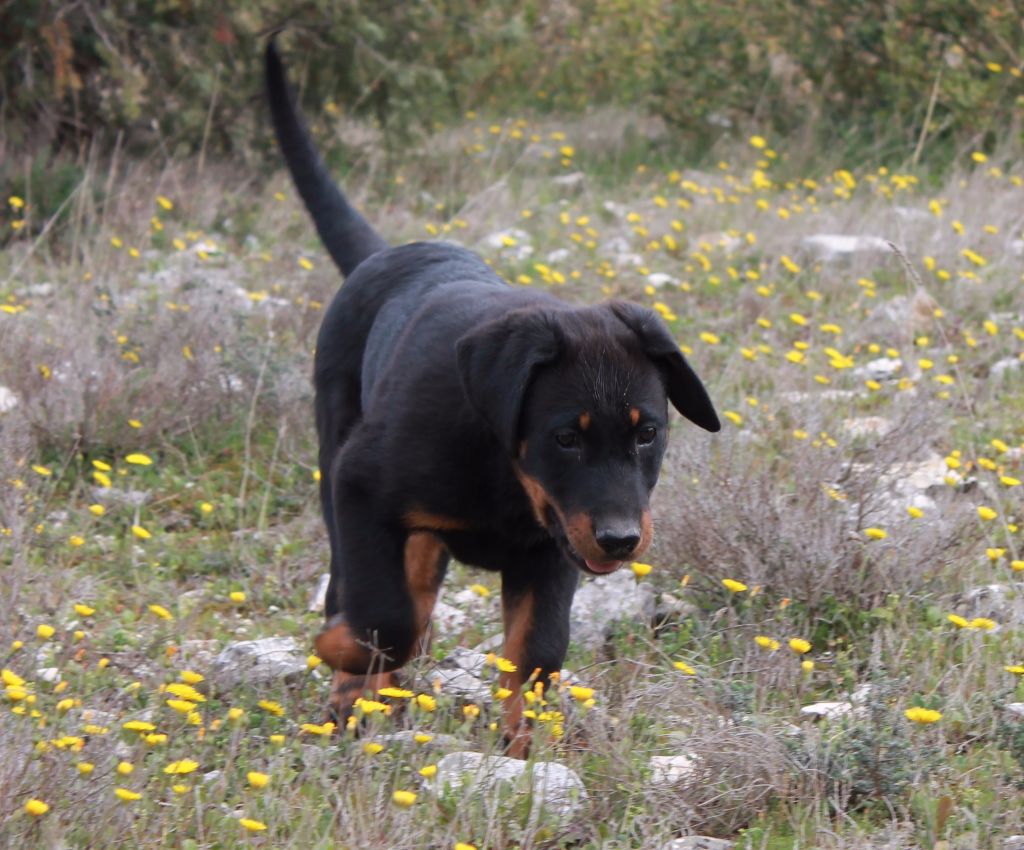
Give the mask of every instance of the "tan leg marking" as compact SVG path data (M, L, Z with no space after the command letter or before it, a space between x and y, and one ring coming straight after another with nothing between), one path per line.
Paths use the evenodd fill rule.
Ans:
M418 639L414 652L425 652L428 648L428 636L432 613L437 599L440 583L440 562L444 552L443 544L432 534L425 532L412 532L406 540L404 557L406 580L413 603Z
M508 743L507 755L516 758L524 758L528 755L531 739L530 729L523 716L524 704L522 688L534 671L525 669L526 661L527 641L533 621L533 595L529 591L525 596L506 604L503 609L505 639L502 655L517 666L514 672L500 674L500 685L513 693L503 703L503 730Z

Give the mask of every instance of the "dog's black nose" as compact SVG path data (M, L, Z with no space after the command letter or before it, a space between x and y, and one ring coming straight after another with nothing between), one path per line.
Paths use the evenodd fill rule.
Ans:
M628 556L635 550L641 539L641 531L633 526L626 528L607 528L598 530L595 535L596 541L603 551L613 557L620 558Z

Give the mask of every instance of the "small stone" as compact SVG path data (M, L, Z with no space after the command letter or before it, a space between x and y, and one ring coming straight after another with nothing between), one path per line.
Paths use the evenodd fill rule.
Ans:
M18 406L18 399L13 391L6 387L0 385L0 414L6 413Z
M990 373L992 377L999 378L1010 372L1014 372L1024 366L1024 361L1016 357L1007 357L997 361L992 365ZM2 393L0 393L0 413L3 409L2 404Z
M647 275L647 280L648 284L658 289L666 287L674 284L674 277L665 273L658 272Z
M240 641L229 645L220 652L210 669L210 677L215 688L221 692L231 691L240 685L253 685L270 683L278 680L293 681L305 676L307 669L306 659L307 654L291 637L269 637L255 640Z
M569 259L571 255L570 249L565 248L558 248L548 253L545 259L547 263L556 265L563 263Z
M437 794L447 788L457 792L466 787L469 794L479 794L489 799L504 785L516 789L532 789L530 821L542 810L562 821L570 819L587 799L587 794L581 779L574 771L557 762L531 762L500 756L486 756L480 753L466 751L448 754L438 762L436 775L425 782L425 788Z
M655 756L650 759L651 773L651 782L658 784L668 783L673 784L693 780L697 775L697 766L699 761L697 757L681 754L669 756Z
M687 836L675 840L663 846L660 850L729 850L734 846L734 842L723 839L705 836Z
M1004 706L1004 710L1008 713L1020 718L1024 720L1024 702L1016 702L1012 703L1009 703Z
M843 421L842 426L845 431L854 437L874 436L881 437L892 431L895 426L891 420L878 416L849 418Z
M327 591L330 580L330 573L323 573L320 577L314 590L309 599L307 610L312 613L322 613L325 609Z
M656 608L655 591L648 582L637 581L630 570L624 568L615 573L586 580L577 590L570 615L571 640L576 644L595 649L603 645L614 624L625 620L647 624L653 623Z
M853 710L852 702L840 701L832 702L820 702L804 706L799 710L802 715L818 718L833 719L844 716Z
M875 253L890 253L891 249L887 241L878 237L835 234L816 234L803 238L802 243L803 247L815 254L817 258L826 261L844 258L849 258L856 254Z
M586 175L582 172L571 172L571 173L555 177L552 181L553 184L563 189L578 190L582 188L586 181Z

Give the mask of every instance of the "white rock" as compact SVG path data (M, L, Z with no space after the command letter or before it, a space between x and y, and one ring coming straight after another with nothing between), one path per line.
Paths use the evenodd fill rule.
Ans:
M444 638L452 637L461 633L467 626L469 619L464 611L443 601L438 601L435 606L433 614L433 626L435 635Z
M806 237L802 240L802 245L816 254L819 259L828 260L851 256L860 253L887 253L891 250L886 240L873 236L860 236L836 234L817 234Z
M571 255L571 251L566 248L559 248L548 253L545 259L547 263L554 264L559 264L564 262L569 259Z
M436 775L425 783L425 787L434 793L442 793L446 787L454 791L466 790L470 794L480 794L487 798L493 797L502 786L515 790L530 790L531 809L530 818L531 822L542 810L560 820L566 820L572 817L588 797L581 779L574 771L557 762L541 762L533 763L501 756L486 756L480 753L466 751L447 755L438 762Z
M658 272L647 275L647 283L656 288L663 288L667 286L674 285L674 277L665 273Z
M1024 361L1016 357L1006 357L994 363L991 368L991 376L997 378L1002 376L1008 372L1013 372L1024 366ZM0 394L0 412L3 412L2 399L2 394Z
M891 420L878 416L869 416L846 419L842 424L843 429L853 437L874 436L885 436L895 427Z
M571 173L555 177L552 181L553 184L561 188L572 189L574 190L582 188L586 180L584 172L571 172Z
M681 754L670 756L655 756L650 759L651 773L651 782L658 784L674 784L695 779L697 775L697 768L699 761L697 757Z
M733 842L723 839L705 836L687 836L675 840L663 846L660 850L729 850L734 846Z
M496 231L486 236L481 240L482 244L491 249L504 251L518 259L524 259L532 255L534 251L530 234L520 228L509 228L504 230Z
M36 670L36 674L39 679L48 683L53 684L60 682L61 678L61 674L59 668L53 667L45 667Z
M310 597L307 607L307 611L314 613L321 613L325 611L327 589L330 581L330 573L323 573L320 577L314 590Z
M829 389L820 391L812 392L790 391L783 393L781 397L785 402L792 404L815 403L822 401L846 401L856 397L857 393L850 390Z
M486 655L463 647L458 647L427 674L427 679L432 683L440 680L441 690L446 694L462 697L467 700L489 705L493 698L490 686L481 680L486 660Z
M624 568L612 574L585 580L576 593L570 614L571 638L573 642L593 649L601 646L615 623L626 620L647 624L653 621L656 608L655 592L649 583L637 580L629 569Z
M869 378L880 381L887 380L895 380L903 365L901 358L891 358L883 357L870 361L864 365L855 369L853 373L859 377Z
M803 706L800 710L800 714L819 718L834 719L845 715L853 710L853 706L851 702L839 701L833 702L821 702Z
M228 691L245 684L263 684L279 680L296 679L306 674L306 654L294 639L287 637L269 637L260 639L236 642L225 647L216 658L210 670L210 678L219 691Z
M1004 710L1020 718L1024 719L1024 702L1015 702L1013 703L1009 703L1004 706Z
M6 413L18 406L18 399L13 391L6 387L0 385L0 414Z

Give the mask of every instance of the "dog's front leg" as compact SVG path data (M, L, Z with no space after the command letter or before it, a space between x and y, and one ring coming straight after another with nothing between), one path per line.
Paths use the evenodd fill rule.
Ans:
M516 670L501 673L501 685L513 693L503 702L503 730L507 754L517 758L525 758L529 752L531 738L530 725L524 715L524 686L540 681L547 685L552 674L560 671L567 651L569 639L569 615L578 577L577 569L569 564L552 544L519 565L502 572L502 599L505 643L502 655L515 665Z

